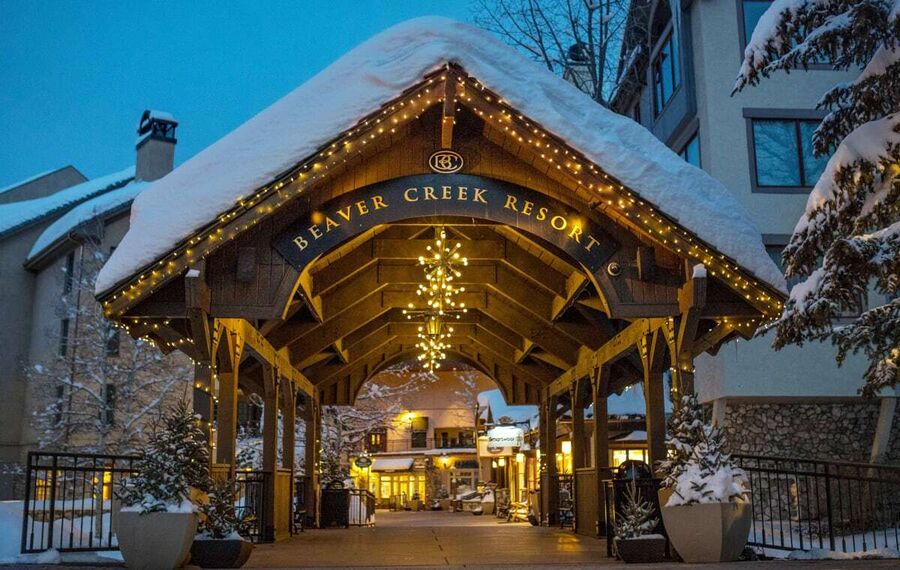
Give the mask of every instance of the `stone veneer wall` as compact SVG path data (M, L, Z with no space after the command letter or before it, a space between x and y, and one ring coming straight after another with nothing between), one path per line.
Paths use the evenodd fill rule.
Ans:
M869 462L881 401L873 399L850 402L808 403L768 403L735 401L727 403L725 422L731 452L745 454L840 461ZM900 405L893 421L891 441L889 445L888 461L900 461Z

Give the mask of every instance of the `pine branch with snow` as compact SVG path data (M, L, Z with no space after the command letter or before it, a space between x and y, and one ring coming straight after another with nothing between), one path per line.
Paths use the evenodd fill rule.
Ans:
M812 138L816 156L831 155L783 254L787 276L802 279L793 288L781 318L776 323L775 347L825 340L837 345L837 360L840 365L849 354L861 353L869 360L862 394L875 395L885 388L895 386L900 378L900 277L900 87L900 0L775 0L761 18L746 48L735 91L754 85L775 71L805 69L811 64L828 61L838 70L860 70L854 81L831 88L817 105L828 112ZM869 298L868 308L860 300Z

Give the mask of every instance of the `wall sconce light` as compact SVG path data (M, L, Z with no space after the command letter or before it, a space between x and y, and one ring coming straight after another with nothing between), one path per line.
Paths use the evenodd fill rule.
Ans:
M520 452L516 454L515 459L516 463L523 463L525 460L525 454Z
M506 461L505 457L500 457L497 462L500 467L505 467L506 463Z
M498 464L496 460L492 460L491 464L492 468L497 468L498 466Z
M571 440L565 440L561 442L561 450L563 454L571 454L572 452L572 444Z

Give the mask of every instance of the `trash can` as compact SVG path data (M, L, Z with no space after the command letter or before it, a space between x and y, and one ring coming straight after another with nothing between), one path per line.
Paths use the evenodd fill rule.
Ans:
M345 528L349 528L349 513L350 493L349 489L345 489L341 482L334 482L323 489L321 495L321 501L320 524L321 528L335 528L333 527Z

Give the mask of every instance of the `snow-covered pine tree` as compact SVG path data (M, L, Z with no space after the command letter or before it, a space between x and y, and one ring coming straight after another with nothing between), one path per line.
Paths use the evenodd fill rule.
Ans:
M669 419L666 444L668 453L666 459L659 463L659 469L666 474L662 487L674 487L678 478L684 471L687 464L694 452L695 447L703 441L705 424L703 411L695 394L691 393L681 397L681 403L673 402L673 412Z
M694 446L687 461L680 465L678 475L674 477L674 491L668 501L667 506L685 505L699 503L727 502L746 499L749 487L745 473L737 467L727 450L728 446L725 433L717 427L703 422L699 432L700 438Z
M205 433L186 402L180 401L168 409L152 427L140 459L137 463L137 476L124 479L116 494L128 507L139 507L142 512L155 512L184 507L189 498L191 486L206 491L210 486L209 469L209 456Z
M650 502L643 499L637 489L634 479L629 482L625 495L625 500L615 519L615 535L617 539L623 540L641 537L652 532L659 522L658 518L654 517L655 508Z
M810 64L827 61L837 69L861 70L854 81L838 85L823 95L818 106L829 111L812 137L815 154L832 156L810 196L806 208L783 255L787 276L802 279L793 289L782 316L777 322L776 348L816 340L829 340L836 345L839 365L851 353L863 352L869 362L862 393L872 395L898 383L900 350L900 132L900 0L775 0L759 21L747 47L734 91L756 83L776 70L806 69ZM860 310L859 302L871 288L886 300L870 304L857 318L845 315Z
M94 298L94 281L107 256L96 243L87 239L74 253L71 274L60 274L62 289L68 291L60 299L55 311L67 324L64 330L47 331L54 350L46 359L31 364L25 371L35 397L32 419L39 447L46 449L101 453L130 453L141 446L146 427L159 416L166 405L190 393L193 370L188 358L178 353L165 355L147 341L132 339L104 318L100 305Z

